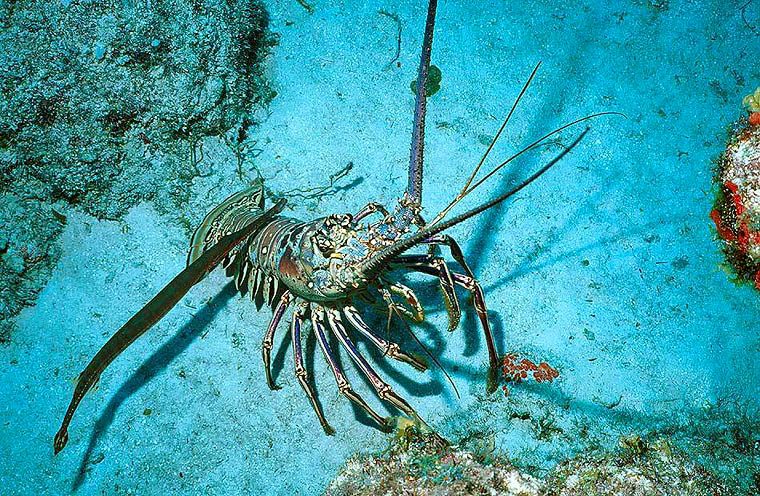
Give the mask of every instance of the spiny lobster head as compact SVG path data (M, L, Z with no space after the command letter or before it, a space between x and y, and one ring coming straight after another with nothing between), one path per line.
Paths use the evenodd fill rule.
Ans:
M372 225L358 224L350 214L336 214L317 220L301 239L296 249L300 256L294 257L286 252L283 256L285 271L281 266L280 273L293 274L291 288L304 298L309 298L313 301L337 301L363 291L377 279L378 274L373 274L370 278L363 270L364 265L379 253L396 242L410 231L410 223L405 212L397 211Z
M465 212L447 220L439 219L423 227L419 217L419 207L404 196L394 214L385 217L381 222L367 226L357 225L350 214L334 215L314 222L310 235L303 237L299 247L300 260L292 262L292 266L299 265L305 270L297 276L300 280L293 281L289 274L292 268L280 264L279 272L294 284L287 284L298 294L312 301L336 301L364 291L368 285L379 280L381 275L397 257L406 251L429 240L434 236L471 218L509 199L546 172L577 146L589 130L588 126L576 139L552 160L540 169L508 191ZM417 232L409 232L413 223L421 227ZM577 122L601 115L612 114L608 112L585 117ZM286 252L281 261L288 261ZM452 204L460 200L461 195Z
M286 279L288 286L298 295L311 301L334 301L343 299L366 287L366 281L356 272L360 262L367 257L368 252L365 244L361 242L361 226L357 226L351 214L336 214L313 221L308 229L281 255L279 271Z
M323 220L322 224L314 233L311 237L311 239L320 253L325 257L329 257L347 244L348 241L354 232L353 227L353 218L351 214L333 214Z

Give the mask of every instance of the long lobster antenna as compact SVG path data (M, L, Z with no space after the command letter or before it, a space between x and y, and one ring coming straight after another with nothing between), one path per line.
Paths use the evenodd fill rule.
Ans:
M512 155L495 167L482 178L473 185L471 183L477 173L477 169L463 189L451 203L438 214L430 224L436 224L445 217L450 210L463 199L492 176L515 159L526 152L538 146L552 136L567 128L579 123L602 116L609 115L615 115L627 118L624 113L612 111L606 111L585 116L565 124L544 135Z
M540 60L534 68L519 94L515 99L511 108L508 114L501 125L498 131L490 143L468 180L463 187L459 196L465 195L469 187L477 175L480 169L511 118L517 106L526 92L542 63ZM457 201L454 200L451 206Z
M587 133L591 129L587 127L575 140L556 157L528 178L507 192L481 205L439 224L430 226L417 232L408 238L403 239L384 249L361 265L360 270L364 276L370 279L379 273L392 259L426 239L481 213L501 203L516 194L546 172L557 163L577 145Z
M219 264L228 253L244 239L257 231L284 207L285 200L281 199L274 206L238 231L225 235L213 246L202 254L182 271L152 299L117 331L97 353L79 376L74 393L63 419L61 426L54 439L54 454L58 454L65 446L68 440L68 427L79 404L87 392L97 383L101 374L113 360L171 310L193 286L199 282L207 273Z
M430 61L437 4L437 0L429 0L425 31L416 84L416 94L414 118L408 175L407 199L418 205L422 203L422 188L424 141L426 106L426 99L425 90Z

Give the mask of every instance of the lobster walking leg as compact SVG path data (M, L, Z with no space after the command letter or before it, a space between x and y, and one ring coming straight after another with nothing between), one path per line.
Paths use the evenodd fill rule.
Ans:
M274 336L277 328L287 308L292 300L292 294L287 290L281 297L276 307L271 321L262 343L262 359L264 364L267 383L271 390L277 390L281 388L274 382L271 371L271 351L274 345Z
M414 409L401 397L393 391L391 387L383 380L360 353L351 340L346 332L344 327L341 322L340 313L334 309L327 309L327 317L330 328L349 354L357 366L366 377L381 399L390 403L408 416L415 419L421 419Z
M381 288L381 293L385 301L389 306L392 305L404 316L412 320L413 322L420 323L424 321L424 310L417 297L411 289L403 284L386 282L386 287ZM391 292L399 295L404 298L410 308L403 307L395 304L392 299Z
M453 332L458 326L461 319L461 311L454 287L454 282L451 271L446 263L441 257L432 262L439 272L439 279L442 290L444 301L446 305L449 322L448 331Z
M360 316L356 308L350 305L343 308L343 312L350 324L386 355L391 358L408 364L420 371L425 371L427 368L427 363L422 359L402 351L397 343L388 341L380 337L374 332L369 327Z
M308 375L303 360L303 354L301 342L301 331L305 318L305 313L309 303L303 302L296 307L291 325L291 332L293 344L294 364L295 374L299 382L306 393L319 420L324 430L327 435L334 435L335 431L329 424L324 416L313 389L308 381Z
M438 278L447 310L449 323L448 331L451 332L458 326L461 318L461 311L454 287L455 283L450 270L444 259L430 254L426 255L423 254L419 255L400 255L393 263L399 262L404 268L410 264L421 264L430 265L437 270L436 275Z
M444 234L433 235L422 243L431 244L431 248L440 245L444 245L448 247L452 257L462 268L468 277L475 278L474 274L467 263L459 245L452 236Z
M342 372L327 340L323 312L321 311L312 311L311 317L313 328L321 348L328 363L334 374L337 386L340 393L359 406L381 426L383 430L388 430L388 420L384 418L377 413L368 405L364 399L353 390L348 380Z
M482 288L476 279L465 274L451 273L454 282L468 290L472 294L474 307L479 318L484 334L489 356L489 369L487 389L490 393L495 390L499 368L497 353L487 314L484 294ZM413 270L440 278L440 268L433 262L438 258L431 255L403 255L394 260L394 265L402 266Z
M254 233L282 209L286 201L280 200L277 204L248 224L235 232L225 235L213 246L202 254L182 271L152 299L117 331L96 354L79 376L77 385L59 430L54 438L54 454L59 453L65 446L68 440L67 428L80 402L87 392L97 383L101 374L113 360L171 310L190 289L202 279L207 273L218 265L231 250L243 240Z
M473 304L482 326L489 355L489 361L490 365L488 375L487 388L488 392L494 392L497 386L499 369L499 362L496 349L489 322L487 312L484 293L480 284L476 279L462 274L453 274L455 281L471 292L473 299Z

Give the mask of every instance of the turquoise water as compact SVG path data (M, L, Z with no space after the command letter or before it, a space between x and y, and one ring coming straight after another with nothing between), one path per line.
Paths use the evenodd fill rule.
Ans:
M451 230L484 287L500 353L515 351L550 363L562 374L554 384L516 386L508 397L485 394L486 349L470 308L457 332L446 334L446 312L432 282L411 278L429 311L419 335L452 376L462 398L458 398L439 370L419 373L376 357L379 370L434 428L453 440L475 432L494 436L496 447L526 469L541 475L566 458L595 447L614 448L620 435L664 432L683 440L717 438L733 423L757 420L760 373L756 290L729 282L710 223L712 163L724 146L727 126L741 115L740 100L759 85L760 6L741 2L473 2L448 0L439 5L432 60L443 71L441 90L429 99L423 213L430 219L457 194L536 63L544 63L492 155L491 165L558 125L596 111L617 110L629 118L603 117L593 121L590 133L559 165L509 203ZM335 389L332 375L310 338L305 347L321 402L337 434L325 437L294 375L288 335L277 340L275 368L282 390L271 392L264 381L259 345L270 316L238 296L220 270L203 280L166 318L107 369L97 391L86 398L73 421L68 448L54 458L51 442L72 391L70 382L107 338L184 266L188 235L178 222L144 202L119 221L99 221L73 209L59 242L63 254L36 304L21 313L11 345L0 348L0 382L5 395L0 407L0 482L12 494L320 494L351 454L385 448L388 437L363 420ZM268 66L277 93L263 122L248 133L262 151L254 162L274 193L322 186L351 160L355 166L333 194L310 200L291 198L289 214L306 219L334 212L356 211L370 200L393 206L405 188L414 95L409 90L419 56L426 6L420 3L315 2L313 15L293 0L268 2L272 30L281 34ZM194 180L188 214L195 223L223 197L246 186L236 178L236 159L218 138L208 138L203 147L211 175ZM526 177L562 149L556 144L529 154L483 188L471 207ZM396 50L396 24L378 10L396 13L402 24L400 67L388 64ZM356 389L381 405L343 357ZM523 416L550 419L557 431L543 433ZM562 135L565 146L582 129Z

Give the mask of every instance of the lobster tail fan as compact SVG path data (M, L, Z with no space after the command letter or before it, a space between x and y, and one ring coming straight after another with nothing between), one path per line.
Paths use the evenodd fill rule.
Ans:
M258 185L232 195L208 213L193 234L187 261L188 266L200 257L202 253L218 242L222 237L231 232L236 232L259 216L264 213L264 196L263 185ZM237 247L225 257L223 265L226 269L235 258L241 247Z
M588 126L574 141L552 160L528 178L507 192L483 204L440 224L432 225L419 231L407 238L400 240L381 251L376 255L363 263L359 270L366 278L371 279L377 276L388 264L394 258L428 238L469 219L501 203L516 194L546 172L557 163L575 147L583 138L589 130Z

